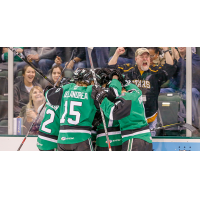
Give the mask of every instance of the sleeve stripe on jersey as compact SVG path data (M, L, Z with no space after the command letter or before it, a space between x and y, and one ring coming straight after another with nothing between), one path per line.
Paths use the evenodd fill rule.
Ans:
M119 95L119 94L117 90L118 89L113 88L114 91L117 98Z
M46 101L51 105L48 99L47 95L49 91L50 90L48 90L45 95Z
M56 143L57 143L57 140L56 140L46 137L39 135L38 136L38 137L44 140L50 141Z
M121 134L121 131L116 131L118 132L108 132L108 135L116 135ZM97 138L105 136L105 133L100 133L102 134L98 134L97 137Z
M91 134L91 131L83 130L74 130L70 129L72 130L61 130L58 132L63 133L86 133Z
M110 120L113 120L113 111L115 107L114 105L111 109L109 117Z

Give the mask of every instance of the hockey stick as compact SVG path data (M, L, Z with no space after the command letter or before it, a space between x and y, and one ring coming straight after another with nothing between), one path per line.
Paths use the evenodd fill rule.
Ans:
M53 86L54 84L50 79L46 77L43 73L38 70L38 68L37 68L30 62L19 53L13 48L12 47L8 47L8 49L9 49L14 53L25 62L29 65L39 74L44 78Z
M34 126L38 119L42 111L46 104L46 102L45 102L42 107L35 120L32 124L29 130L25 136L22 142L17 150L17 151L21 151L20 150L26 140L26 138L27 138L29 134L32 129L33 125Z
M19 147L17 151L20 151L21 148L26 140L26 139L31 131L33 126L34 126L37 121L38 120L41 113L46 104L46 102L45 102L38 114L35 120L32 124L29 130L25 136L25 137ZM66 66L64 67L61 73L56 82L53 86L53 88L55 88L59 80L62 75L62 74L72 59L75 52L76 52L76 47L72 52L71 58L70 59Z
M194 133L198 130L196 128L191 125L184 122L179 122L181 123L178 123L167 125L160 127L158 127L154 129L150 129L151 131L162 130L166 130L166 129L178 126L180 126L184 127L188 129L193 133Z
M93 49L93 47L87 47L89 58L91 67L92 75L93 75L94 83L96 88L98 87L98 83L97 82L95 73L93 63L91 54ZM108 135L108 134L106 126L104 114L100 106L100 103L99 105L101 114L104 127L106 137L109 151L112 151L109 138Z

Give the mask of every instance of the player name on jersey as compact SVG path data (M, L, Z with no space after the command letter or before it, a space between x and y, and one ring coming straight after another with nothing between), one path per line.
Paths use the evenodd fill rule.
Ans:
M88 93L81 92L71 91L66 91L64 97L70 97L80 99L88 99Z

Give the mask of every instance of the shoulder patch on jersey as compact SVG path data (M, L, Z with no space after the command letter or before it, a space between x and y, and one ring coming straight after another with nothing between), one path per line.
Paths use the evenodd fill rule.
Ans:
M61 89L62 88L58 88L55 92L56 93L60 91Z

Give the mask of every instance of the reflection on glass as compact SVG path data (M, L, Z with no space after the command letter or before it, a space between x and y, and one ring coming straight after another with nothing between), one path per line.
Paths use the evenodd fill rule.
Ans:
M23 107L22 107L19 117L23 118L23 134L26 134L29 130L32 124L35 120L45 100L42 88L38 86L34 86L30 91L28 104ZM38 133L40 124L43 118L43 115L40 115L39 119L36 122L32 128L30 132L30 135L37 135Z

